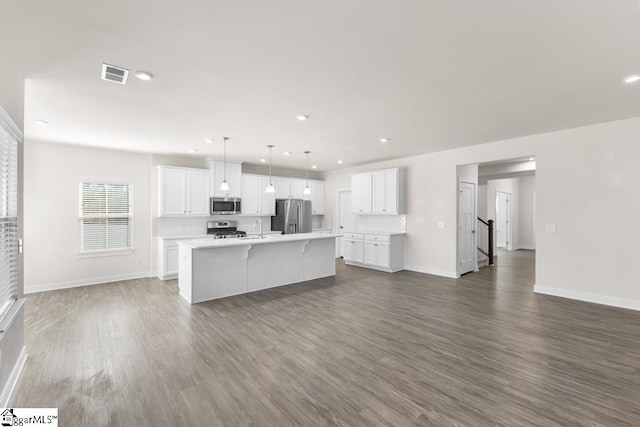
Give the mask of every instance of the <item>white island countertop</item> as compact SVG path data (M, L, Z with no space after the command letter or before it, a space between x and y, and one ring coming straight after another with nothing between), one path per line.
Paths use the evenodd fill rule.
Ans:
M312 233L287 234L283 235L269 235L265 234L263 238L259 238L252 236L245 238L240 238L218 239L210 238L192 239L182 242L178 240L178 244L194 249L226 247L252 245L258 245L279 243L312 240L334 238L343 236L339 234Z

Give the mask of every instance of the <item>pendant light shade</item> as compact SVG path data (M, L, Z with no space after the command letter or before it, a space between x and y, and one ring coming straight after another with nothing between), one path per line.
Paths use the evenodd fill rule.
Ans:
M268 145L269 151L269 184L266 188L266 193L275 193L275 188L272 181L272 149L275 145Z
M303 191L303 194L306 195L310 195L311 193L308 180L308 160L310 152L311 151L307 151L303 152L306 154L306 185Z
M227 192L230 190L229 185L226 179L227 166L226 153L226 144L229 137L223 137L224 151L224 178L222 182L220 187L220 191Z

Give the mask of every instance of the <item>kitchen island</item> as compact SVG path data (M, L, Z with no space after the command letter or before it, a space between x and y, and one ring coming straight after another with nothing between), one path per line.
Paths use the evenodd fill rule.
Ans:
M294 234L258 237L254 236L238 239L219 239L207 238L178 242L179 260L179 294L190 303L196 303L324 277L335 275L335 239L340 234L302 233Z

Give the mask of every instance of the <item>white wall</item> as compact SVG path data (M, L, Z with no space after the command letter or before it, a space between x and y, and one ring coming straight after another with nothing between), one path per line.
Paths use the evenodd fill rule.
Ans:
M27 141L25 145L24 178L24 222L25 292L90 282L102 279L148 275L151 267L150 246L151 236L150 155L50 143ZM134 186L133 254L90 258L78 258L79 242L78 202L78 182L83 179L112 180L124 180L132 182Z
M535 176L518 178L519 182L519 239L517 243L517 247L523 249L535 249L535 205L534 200L536 188L535 181Z
M350 186L349 173L388 167L407 166L407 213L406 266L410 269L450 275L455 274L456 258L456 167L460 165L536 155L537 224L536 229L536 282L538 291L561 293L584 299L592 295L613 304L640 307L640 271L634 268L638 250L632 227L640 216L640 200L629 195L634 194L633 184L640 178L640 169L634 165L640 155L640 145L637 141L640 130L639 118L502 141L328 172L326 178L326 210L335 212L335 192L337 188ZM557 224L557 233L544 233L545 224ZM447 224L443 230L436 227L438 220ZM594 227L605 220L609 227Z

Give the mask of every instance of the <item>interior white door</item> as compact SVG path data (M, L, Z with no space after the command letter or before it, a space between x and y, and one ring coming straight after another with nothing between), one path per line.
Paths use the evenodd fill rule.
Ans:
M345 191L338 191L338 232L341 233L348 231L356 231L356 216L351 211L351 191ZM344 256L343 245L343 238L341 237L336 239L337 245L337 255L340 257Z
M476 270L477 267L475 258L476 252L475 227L476 222L475 205L475 184L461 181L459 183L459 219L458 242L459 266L458 273L461 274Z
M498 191L496 193L496 238L497 246L503 248L510 250L510 244L511 212L511 194L506 192Z

